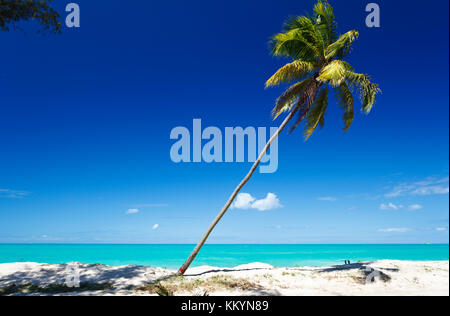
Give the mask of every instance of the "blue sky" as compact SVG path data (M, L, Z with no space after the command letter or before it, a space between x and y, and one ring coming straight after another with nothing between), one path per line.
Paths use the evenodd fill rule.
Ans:
M0 92L0 242L141 243L196 243L251 165L249 163L175 164L170 160L170 131L177 126L192 127L192 119L201 118L204 126L276 126L280 121L272 122L270 114L274 101L283 89L264 90L264 82L287 60L270 57L268 46L270 36L280 31L283 21L290 15L298 15L311 10L314 1L171 1L84 1L77 1L81 8L81 27L77 29L64 28L61 35L36 36L30 27L25 34L20 32L0 33ZM282 206L265 212L255 208L230 210L210 237L213 243L448 243L449 89L448 1L438 1L430 13L423 2L399 1L377 1L381 9L381 28L365 27L367 1L332 1L341 33L355 28L361 34L348 61L360 72L369 73L383 91L369 117L358 112L350 132L344 134L337 106L331 101L324 129L316 132L306 144L300 131L280 136L278 172L271 174L256 173L243 191L256 199L263 199L269 192L275 194ZM57 8L63 13L66 1L56 1Z

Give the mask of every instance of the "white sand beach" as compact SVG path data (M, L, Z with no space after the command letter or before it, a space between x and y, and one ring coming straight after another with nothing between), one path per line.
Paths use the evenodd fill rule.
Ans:
M424 261L420 262L406 261L383 260L373 262L327 267L312 267L278 268L262 263L255 263L229 268L222 268L203 266L189 269L184 277L166 278L176 271L158 268L139 266L121 266L91 265L78 263L53 265L33 263L16 263L0 264L0 295L97 295L101 296L120 295L220 295L235 296L288 295L299 296L303 295L328 296L378 295L385 296L449 296L449 261ZM67 281L73 281L73 270L78 275L82 286L75 291L63 285ZM366 282L374 275L378 275L373 282Z

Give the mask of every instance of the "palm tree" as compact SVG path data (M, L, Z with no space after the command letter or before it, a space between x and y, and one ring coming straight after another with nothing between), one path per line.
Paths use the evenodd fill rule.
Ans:
M309 16L302 16L290 18L285 24L283 31L273 37L271 42L273 56L289 57L293 61L280 68L266 83L266 88L283 84L292 84L276 101L272 114L276 118L285 112L289 113L276 132L270 139L247 175L236 188L227 202L210 226L187 260L179 270L178 274L184 274L206 241L211 232L226 212L243 186L247 183L272 143L294 116L298 116L291 128L291 132L305 119L305 125L304 136L306 141L318 126L322 127L328 105L328 98L330 87L335 91L336 99L343 111L344 131L348 130L353 122L354 114L354 105L353 92L359 93L362 105L362 111L368 115L374 104L376 95L380 92L378 85L371 82L369 76L358 73L343 59L349 54L353 43L359 35L356 30L352 30L338 37L336 31L337 25L334 18L333 7L325 0L318 0L313 9L313 14Z

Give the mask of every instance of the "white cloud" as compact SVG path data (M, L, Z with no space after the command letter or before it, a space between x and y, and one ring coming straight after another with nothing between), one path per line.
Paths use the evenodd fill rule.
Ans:
M401 209L406 207L403 205L397 205L393 203L389 202L388 204L383 204L385 203L380 204L380 210L393 210L393 211ZM418 204L408 205L407 209L411 211L415 211L423 208L423 206Z
M270 210L282 207L282 206L279 200L276 195L272 193L268 193L268 194L265 199L257 200L252 204L252 208L255 208L259 210L259 211L263 211Z
M436 228L436 231L444 231L448 230L444 227L440 227Z
M396 186L388 193L384 195L387 197L395 197L407 195L424 195L449 194L449 177L441 178L431 178L431 177L424 180L411 183L403 183Z
M419 210L423 208L423 206L418 204L412 204L414 205L409 205L408 208L408 210L414 211Z
M139 213L139 209L133 208L129 209L126 211L126 214L135 214Z
M387 228L385 229L381 229L377 230L380 232L387 233L395 232L393 233L403 233L411 231L411 229L407 228Z
M6 189L0 189L0 198L7 198L18 199L23 198L28 195L29 195L29 192L23 191L14 190Z
M338 198L330 197L319 197L318 200L323 201L336 201L337 199Z
M136 204L138 205L133 205L133 207L138 208L145 208L162 207L167 207L170 205L166 204Z
M159 224L155 224L152 226L152 230L155 230L159 228Z
M396 205L390 202L387 204L381 204L379 208L382 210L397 210L399 209L404 207L401 205Z
M252 204L256 199L249 194L247 193L240 193L236 198L236 199L233 205L233 208L244 209L250 209L252 206Z
M412 194L417 195L427 195L444 194L448 194L449 192L449 187L447 186L430 186L426 187L422 187L415 189L412 193Z
M283 207L276 195L272 193L267 194L266 198L258 200L249 194L247 193L240 193L237 197L235 202L233 203L232 208L241 209L256 209L260 211L265 211Z

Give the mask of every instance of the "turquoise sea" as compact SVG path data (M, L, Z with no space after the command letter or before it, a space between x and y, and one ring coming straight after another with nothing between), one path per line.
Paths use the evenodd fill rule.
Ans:
M211 244L204 247L192 266L206 265L228 267L254 262L262 262L277 266L318 266L342 264L344 260L359 261L368 261L386 259L421 261L425 260L449 260L449 244L423 245L301 245L272 244L268 245L221 245ZM156 266L176 269L181 265L195 245L159 245L89 244L0 244L0 263L22 262L57 263L77 262L90 263L101 263L109 265L126 265L130 264Z

